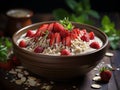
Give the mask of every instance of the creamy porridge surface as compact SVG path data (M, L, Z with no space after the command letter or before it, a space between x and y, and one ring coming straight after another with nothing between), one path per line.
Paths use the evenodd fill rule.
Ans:
M69 30L65 29L63 25L57 22L52 22L54 23L46 24L41 25L38 29L34 30L29 30L19 38L17 42L18 46L19 46L24 49L29 51L32 52L39 54L52 55L76 55L84 53L93 51L98 49L102 47L103 43L100 38L98 38L92 31L88 33L86 29L82 29L76 28L75 27L71 30Z

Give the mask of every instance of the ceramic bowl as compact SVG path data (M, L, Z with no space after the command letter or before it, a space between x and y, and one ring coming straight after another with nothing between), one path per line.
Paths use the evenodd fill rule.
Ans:
M16 43L20 36L25 33L29 29L37 29L41 24L46 23L50 23L55 21L45 21L47 22L42 22L33 24L25 27L21 29L14 33L13 38L12 36L13 44L13 50L17 57L21 62L23 66L31 72L40 76L46 78L54 80L62 80L75 78L86 74L94 68L101 60L104 56L107 49L108 43L108 39L107 37L102 31L95 27L90 25L82 24L74 22L72 23L76 26L74 27L82 28L86 28L88 32L93 31L97 37L98 37L102 40L103 44L103 46L99 49L96 50L92 52L90 52L83 54L71 56L55 56L41 55L31 52L25 50L19 47Z

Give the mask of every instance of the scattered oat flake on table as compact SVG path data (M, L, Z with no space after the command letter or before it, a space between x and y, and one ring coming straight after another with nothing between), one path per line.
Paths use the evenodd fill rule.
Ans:
M106 52L105 55L110 57L114 56L114 54L110 52Z
M101 77L99 76L95 76L95 78L94 76L92 80L95 81L100 81L101 79Z
M119 71L120 69L120 68L117 68L115 69Z
M91 87L95 89L100 89L101 87L101 85L97 84L92 84Z

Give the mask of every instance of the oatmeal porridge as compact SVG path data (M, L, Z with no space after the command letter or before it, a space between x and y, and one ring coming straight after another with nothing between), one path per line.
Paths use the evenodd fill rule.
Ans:
M48 24L47 23L40 25L40 27L38 29L34 30L27 30L27 32L20 37L17 42L17 45L22 48L31 52L37 53L37 54L54 55L76 55L84 53L93 51L98 49L102 47L103 43L100 38L97 37L94 32L86 32L88 31L84 28L82 29L74 27L71 23L69 26L70 26L71 24L72 28L66 28L67 25L64 25L59 22L53 22Z

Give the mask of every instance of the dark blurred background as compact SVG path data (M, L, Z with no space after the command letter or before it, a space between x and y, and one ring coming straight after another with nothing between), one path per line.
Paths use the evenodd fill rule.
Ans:
M17 8L25 8L33 10L35 13L51 13L54 9L59 8L64 8L68 10L70 9L66 6L66 5L64 0L0 0L0 13L4 13L10 9ZM120 11L119 4L120 6L119 0L90 0L90 1L92 8L93 9L99 12L118 12Z

